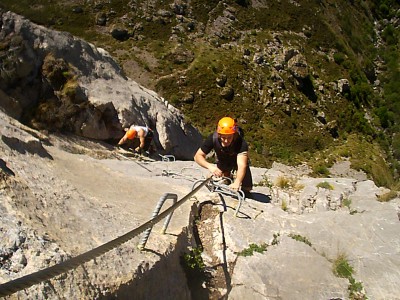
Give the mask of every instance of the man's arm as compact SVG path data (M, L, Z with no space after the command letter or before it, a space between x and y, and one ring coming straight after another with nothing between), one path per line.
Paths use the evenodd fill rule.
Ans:
M247 151L245 152L239 153L237 157L237 165L238 167L235 180L230 186L231 188L235 190L239 190L246 173L246 169L248 164L248 155Z
M214 176L221 177L223 174L221 170L215 165L211 163L209 163L206 159L206 153L205 153L199 148L194 157L195 162L202 167L208 169Z
M125 143L127 139L127 135L125 134L120 140L118 143L118 145L121 145Z

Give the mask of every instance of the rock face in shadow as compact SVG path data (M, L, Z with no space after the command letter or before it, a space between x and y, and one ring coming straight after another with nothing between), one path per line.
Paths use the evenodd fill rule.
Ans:
M124 135L123 128L134 124L148 126L155 131L155 143L159 150L182 159L191 159L201 141L201 136L197 129L186 122L182 113L156 94L126 77L119 66L106 51L64 32L59 32L39 26L11 12L1 12L1 22L0 36L3 46L0 53L6 60L0 69L0 106L11 116L37 129L55 131L70 132L85 137L101 140L118 140Z

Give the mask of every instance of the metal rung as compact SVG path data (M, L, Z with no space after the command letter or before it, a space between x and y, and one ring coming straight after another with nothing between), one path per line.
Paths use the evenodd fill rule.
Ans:
M178 198L176 194L166 193L159 199L159 201L155 209L153 212L151 220L152 220L156 217L157 217L163 205L167 199L172 199L174 204L177 202L177 198ZM141 240L138 246L139 250L143 250L146 244L152 229L152 227L150 227L144 232ZM173 213L172 211L166 218L161 232L163 234L165 234L167 228L172 217Z

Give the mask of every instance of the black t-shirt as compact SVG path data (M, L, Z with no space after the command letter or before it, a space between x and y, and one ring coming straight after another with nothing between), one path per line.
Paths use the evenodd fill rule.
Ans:
M248 147L247 143L240 135L236 135L233 140L229 147L222 147L222 146L218 138L218 133L213 133L206 139L200 149L206 154L210 153L213 149L215 151L217 158L217 165L225 169L231 169L237 166L237 155L244 152L248 152Z

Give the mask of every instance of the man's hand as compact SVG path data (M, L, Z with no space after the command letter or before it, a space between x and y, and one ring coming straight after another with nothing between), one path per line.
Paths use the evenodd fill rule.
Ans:
M223 176L223 172L215 165L210 165L212 166L209 166L208 170L215 176L217 177L221 177Z
M140 147L136 147L134 151L135 151L135 153L141 154L142 153L142 149Z
M232 190L237 191L240 189L240 183L237 183L236 181L229 185L229 186Z

